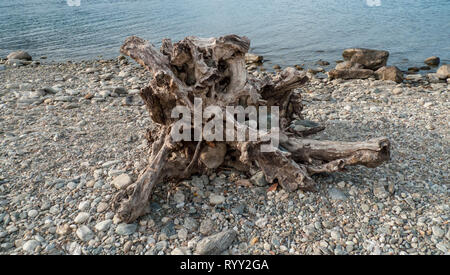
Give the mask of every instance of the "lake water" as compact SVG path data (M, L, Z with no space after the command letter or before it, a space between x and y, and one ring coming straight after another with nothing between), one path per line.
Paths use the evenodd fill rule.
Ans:
M0 0L0 57L4 57L11 51L21 49L36 57L45 55L51 60L59 61L88 59L101 55L108 58L118 56L120 46L128 35L138 35L159 46L162 38L170 38L177 41L188 35L208 37L229 34L245 35L251 39L251 52L263 55L269 64L291 65L304 63L312 66L319 58L332 62L341 58L342 50L349 47L362 47L388 50L391 54L388 63L404 68L423 65L423 59L433 55L439 56L442 63L450 62L450 0L171 0L13 0Z

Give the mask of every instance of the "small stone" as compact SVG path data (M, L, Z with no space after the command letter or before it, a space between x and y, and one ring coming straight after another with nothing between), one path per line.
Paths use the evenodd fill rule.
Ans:
M78 224L84 223L89 217L89 213L85 212L81 212L75 217L74 222Z
M121 174L113 180L111 184L116 187L116 188L120 190L120 189L124 189L129 185L130 185L132 181L129 175L127 174Z
M180 228L182 229L178 230L178 238L182 240L186 240L188 235L188 232L186 228Z
M346 247L346 251L349 253L353 251L354 247L353 245L347 245Z
M68 251L70 255L81 255L82 253L81 245L76 242L72 242L72 244L71 242L68 248Z
M161 241L155 244L155 248L157 251L161 251L165 249L166 249L168 244L166 240L162 240L164 241Z
M344 181L339 182L337 185L339 186L337 187L344 188L345 188L345 184L346 185Z
M89 209L90 207L90 201L83 201L79 204L78 209L81 211L85 211Z
M106 220L100 222L95 225L95 229L100 232L105 231L107 231L110 227L112 223L112 220L110 219Z
M174 248L176 249L172 250L171 255L185 255L184 251L183 250L179 248Z
M444 230L443 230L438 226L436 225L432 227L433 236L434 236L439 239L443 237L445 233Z
M109 203L101 202L97 205L97 213L101 213L108 209L109 205L107 204Z
M403 92L403 88L399 87L397 87L392 90L392 94L397 95L402 94Z
M131 241L127 241L124 245L124 249L123 247L124 253L128 253L131 249L133 242Z
M346 200L347 198L347 197L343 192L338 189L333 187L334 188L330 188L328 191L330 198L334 200Z
M202 221L200 225L199 232L204 235L207 235L211 233L213 229L214 225L213 221L210 219L206 219Z
M59 235L65 235L71 232L71 229L69 225L67 224L61 224L63 225L58 225L56 229L56 232L55 233Z
M437 245L436 243L436 248L437 248L442 252L448 254L450 252L448 246L443 240L441 243L440 241Z
M425 102L423 106L426 108L433 106L433 102Z
M364 212L368 212L370 208L369 207L367 204L363 204L362 203L361 208Z
M115 232L120 235L128 235L132 234L136 231L137 227L137 225L136 224L132 224L120 223L116 228Z
M229 229L231 230L224 231L220 233L207 237L201 240L197 245L196 249L196 253L202 255L216 255L220 254L230 246L235 239L237 235L236 231Z
M74 190L77 186L78 185L74 182L69 182L67 185L67 186L70 190Z
M251 177L250 181L255 185L260 187L264 187L264 186L268 185L267 181L266 181L264 173L261 171L260 171L255 174L255 175Z
M166 236L170 238L172 236L177 235L177 233L174 227L176 225L172 222L170 222L165 225L165 226L161 228L161 233L166 235Z
M266 225L268 221L267 217L265 217L258 219L255 223L255 225L261 228L264 228Z
M214 205L217 205L222 203L225 202L225 197L221 195L213 194L211 194L209 198L210 199L210 203Z
M113 92L120 95L125 94L127 94L127 90L123 87L117 87L113 89Z
M23 244L22 249L26 252L30 253L34 253L36 248L41 244L38 241L34 240L29 240Z
M184 226L189 232L193 232L194 231L198 228L198 224L196 220L194 218L190 217L186 217L184 221Z
M185 196L183 192L179 190L174 194L174 199L177 204L182 203L184 203L185 199Z
M85 225L83 225L77 229L76 234L80 240L84 241L88 241L94 238L94 233Z
M98 69L96 68L87 68L85 72L89 74L89 73L93 73L98 71Z
M251 239L250 244L251 246L255 245L258 241L259 239L256 237L255 237Z
M387 198L389 194L386 190L383 184L379 183L374 183L373 190L373 194L379 199L383 199Z
M98 93L101 97L105 98L110 96L111 95L111 91L107 90L103 90Z
M38 215L38 211L34 209L31 210L27 213L28 217L33 218L37 216Z
M336 230L332 230L330 234L332 239L336 240L334 241L338 241L342 238L341 237L340 233Z

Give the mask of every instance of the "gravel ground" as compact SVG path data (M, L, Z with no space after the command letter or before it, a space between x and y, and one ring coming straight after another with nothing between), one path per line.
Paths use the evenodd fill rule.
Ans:
M401 84L370 79L345 81L314 78L303 89L306 119L323 123L327 129L312 138L352 141L387 135L391 142L391 161L377 168L352 167L345 173L325 174L314 178L318 184L318 193L268 191L268 184L257 174L250 179L236 171L222 171L209 175L199 175L180 183L158 184L149 207L150 213L131 226L121 223L110 208L110 201L120 185L136 179L139 172L146 164L147 145L143 136L150 119L137 93L139 88L148 81L149 75L138 67L123 60L96 61L76 63L48 64L15 68L3 67L0 76L0 254L201 254L205 253L248 254L450 254L449 195L449 83L429 83L425 77L413 76Z

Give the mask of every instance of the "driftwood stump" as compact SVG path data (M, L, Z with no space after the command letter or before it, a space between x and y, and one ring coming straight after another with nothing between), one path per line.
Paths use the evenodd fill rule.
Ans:
M385 138L378 138L363 142L348 142L320 141L304 138L325 129L319 126L296 132L290 125L293 120L302 119L302 107L301 96L297 88L308 81L306 74L293 68L287 68L275 76L257 78L246 71L245 56L249 49L250 43L249 39L235 35L228 35L223 37L206 39L195 37L188 37L174 44L168 39L163 40L162 45L159 51L149 42L134 36L127 38L121 49L121 53L128 55L152 73L153 77L148 86L142 89L140 94L155 125L152 130L148 130L147 139L152 145L147 167L141 173L136 182L117 194L114 199L114 208L123 222L132 222L145 213L155 184L164 180L179 180L188 178L194 173L204 173L222 167L231 167L245 172L252 168L261 169L269 183L276 182L287 191L293 191L298 189L313 190L315 183L311 176L317 173L341 171L348 165L364 165L368 167L375 167L390 158L389 141ZM200 141L174 141L170 132L179 118L172 118L172 110L177 106L185 106L193 115L197 99L201 99L202 108L217 106L223 111L223 123L230 123L236 131L245 131L247 138L251 133L258 134L261 138L256 141L210 141L200 133ZM262 131L247 119L246 123L239 123L234 114L227 112L226 106L256 106L278 106L279 130ZM190 127L194 132L208 123L209 119L202 118L201 125L187 124L184 130ZM277 138L277 146L262 137Z

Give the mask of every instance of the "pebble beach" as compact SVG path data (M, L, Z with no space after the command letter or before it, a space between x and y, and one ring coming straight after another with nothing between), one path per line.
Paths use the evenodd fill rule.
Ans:
M310 138L353 141L385 136L391 141L391 160L377 168L351 167L345 172L315 176L318 192L286 192L280 188L273 190L259 172L249 177L233 170L217 171L209 175L198 175L189 180L176 183L164 182L157 186L150 201L148 213L133 224L122 223L111 208L112 199L119 189L135 180L146 165L146 156L149 148L144 136L151 121L138 92L150 79L150 74L131 60L121 57L116 59L58 63L41 61L24 66L9 66L4 59L0 65L0 254L95 254L181 255L206 254L206 250L226 255L325 254L343 255L348 254L450 254L449 143L450 126L449 81L418 73L406 75L402 83L370 77L366 79L332 79L308 71L309 81L300 91L304 101L304 118L326 126L325 130ZM260 76L272 73L249 66L250 73Z

